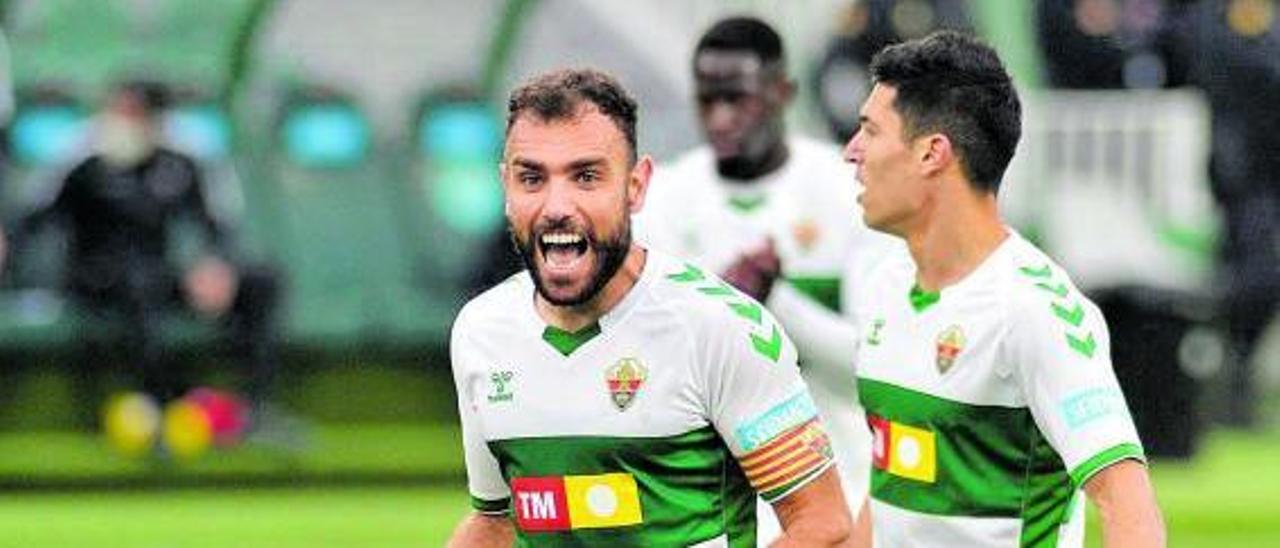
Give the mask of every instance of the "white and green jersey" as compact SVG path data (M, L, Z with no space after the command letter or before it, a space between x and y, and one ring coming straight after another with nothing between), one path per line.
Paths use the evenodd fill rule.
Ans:
M636 237L652 247L696 262L714 272L722 272L741 255L763 244L766 237L773 239L784 269L783 275L790 284L831 310L840 311L840 279L858 239L871 232L861 225L855 189L857 185L853 166L842 161L840 152L835 146L795 136L788 140L789 158L779 170L748 182L732 181L718 175L714 156L708 146L697 147L671 163L657 167L642 211L636 218Z
M526 272L519 273L465 305L452 331L451 355L461 415L470 492L477 510L512 515L519 545L700 546L754 546L755 536L754 502L757 493L772 501L786 496L831 466L831 449L796 367L796 350L773 317L758 304L701 269L650 250L641 277L623 299L594 325L574 334L546 325L534 309L534 285Z
M795 136L788 141L790 155L786 163L775 172L748 182L726 180L717 173L714 155L707 146L699 147L655 171L643 211L636 218L636 237L654 247L721 272L741 256L758 248L768 237L773 240L783 268L784 283L777 283L766 304L779 318L798 345L803 372L833 442L846 497L855 515L868 492L871 437L857 401L853 362L857 334L847 297L860 281L846 277L867 271L900 243L889 237L872 231L862 223L854 167L844 162L836 146ZM768 537L777 530L767 527L761 531Z
M905 253L878 269L869 282L880 290L865 293L858 312L864 319L858 355L859 392L875 437L871 491L873 528L878 546L1081 546L1083 541L1083 505L1078 503L1079 488L1096 472L1122 459L1144 459L1138 436L1112 369L1107 328L1099 310L1079 292L1059 266L1014 232L970 275L937 293L921 292L915 284L916 268Z

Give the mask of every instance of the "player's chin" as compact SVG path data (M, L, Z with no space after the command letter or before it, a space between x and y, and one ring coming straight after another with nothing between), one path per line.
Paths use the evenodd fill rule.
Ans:
M589 249L577 257L549 260L544 256L539 257L539 273L543 295L549 302L557 305L578 304L591 284L599 258L594 250Z

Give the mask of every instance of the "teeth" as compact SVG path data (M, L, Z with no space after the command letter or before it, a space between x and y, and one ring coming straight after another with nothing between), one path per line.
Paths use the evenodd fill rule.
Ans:
M582 239L581 235L569 233L555 233L551 234L546 234L542 236L542 243L545 245L574 245L579 243Z

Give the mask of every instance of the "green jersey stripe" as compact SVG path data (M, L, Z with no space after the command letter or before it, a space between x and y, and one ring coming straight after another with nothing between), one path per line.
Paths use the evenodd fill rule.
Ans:
M671 437L566 436L488 441L489 449L497 459L507 482L518 477L533 477L628 473L634 476L637 484L643 521L639 526L613 529L586 529L552 532L528 532L517 530L517 545L553 545L670 546L690 544L727 534L731 546L755 546L755 494L737 462L713 427L707 426Z
M837 313L841 312L841 278L832 276L828 277L820 276L786 276L785 280L800 292L826 308Z
M1086 481L1099 471L1108 466L1125 459L1134 459L1142 462L1146 461L1143 451L1138 445L1130 443L1122 443L1100 452L1076 467L1070 474L1074 486L1081 488Z
M904 509L928 514L970 517L1005 517L1022 519L1024 531L1038 539L1053 534L1065 515L1072 486L1061 459L1047 442L1027 408L975 405L954 401L863 377L859 382L859 396L869 415L911 428L930 432L935 438L935 475L928 481L893 473L893 465L876 466L872 475L872 493L876 499ZM894 447L886 440L886 451L893 453Z

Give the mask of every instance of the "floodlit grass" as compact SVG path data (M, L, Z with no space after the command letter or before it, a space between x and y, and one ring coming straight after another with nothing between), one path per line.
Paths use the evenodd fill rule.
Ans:
M126 458L112 452L100 435L68 432L0 433L0 481L7 478L75 480L113 478L216 478L220 476L269 476L273 474L295 474L312 476L328 474L401 474L462 475L462 461L459 433L455 425L414 424L410 425L375 424L371 425L330 425L306 428L305 444L294 449L270 444L246 444L232 450L213 450L190 462L159 463L143 459Z
M449 427L411 426L324 427L312 449L289 466L296 470L350 472L358 470L435 473L439 485L367 488L304 487L285 489L197 489L0 494L0 546L192 546L353 547L440 546L469 507L461 474L456 430ZM1280 468L1273 463L1280 452L1280 434L1216 433L1209 438L1201 455L1194 463L1158 463L1152 471L1170 533L1172 547L1262 547L1280 543ZM62 434L0 434L0 474L68 472L84 475L113 473L146 474L146 467L110 456L94 437ZM165 473L192 476L276 470L283 465L269 457L251 451L245 454L227 453ZM1100 547L1095 519L1088 544ZM70 464L80 458L107 462Z
M181 490L177 491L0 496L0 546L27 547L293 547L441 547L455 523L469 510L464 488L455 488L311 489L273 490Z
M1196 460L1188 463L1157 463L1152 470L1153 480L1169 533L1170 545L1179 547L1256 548L1280 544L1280 468L1280 433L1258 434L1251 435L1233 432L1219 432L1212 435L1203 451ZM1096 519L1091 519L1089 546L1101 546Z

